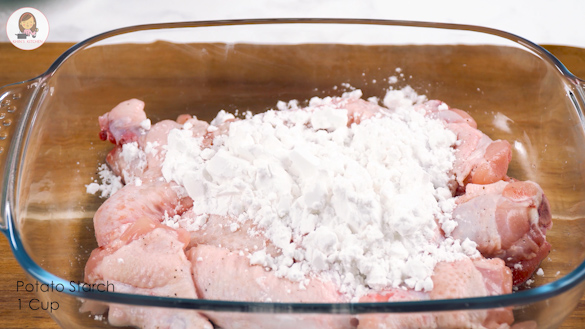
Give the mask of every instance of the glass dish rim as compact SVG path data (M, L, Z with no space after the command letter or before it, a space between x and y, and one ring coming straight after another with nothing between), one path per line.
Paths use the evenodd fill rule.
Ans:
M572 271L560 279L542 286L505 295L457 299L400 302L334 303L286 303L231 301L179 298L127 294L96 290L86 291L77 284L59 277L47 271L33 261L24 248L19 231L14 229L16 219L14 215L16 184L14 174L19 171L25 152L17 156L26 146L30 132L25 135L25 126L32 111L32 106L40 88L37 87L25 109L9 148L2 187L4 201L0 206L7 226L1 229L8 239L16 259L27 273L40 283L55 286L60 284L71 289L63 289L63 293L83 299L120 304L229 312L349 314L376 313L399 313L445 311L498 308L532 303L556 296L571 289L585 280L585 261ZM528 40L514 34L495 29L471 25L393 20L310 18L289 18L285 19L255 19L199 21L152 24L124 27L96 35L74 45L57 58L47 71L38 77L8 86L39 80L39 85L51 77L55 72L70 56L92 44L117 35L141 31L177 28L190 28L220 26L287 24L350 24L414 27L469 31L487 34L507 39L532 52L555 67L569 84L576 86L585 82L572 74L560 61L544 48Z

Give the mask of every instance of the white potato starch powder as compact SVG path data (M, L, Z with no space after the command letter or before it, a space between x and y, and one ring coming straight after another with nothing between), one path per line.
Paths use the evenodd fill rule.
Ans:
M384 99L384 110L374 117L348 126L348 110L343 106L361 97L359 90L344 94L341 98L313 98L307 108L298 108L296 101L278 104L279 110L273 110L231 122L228 134L216 136L211 147L201 148L202 137L194 138L188 129L175 129L170 132L162 171L165 179L180 184L194 201L194 213L202 215L215 214L230 218L233 232L245 221L253 222L249 235L263 234L281 253L272 256L263 246L249 252L250 262L274 271L277 275L303 284L310 275L333 280L341 286L341 292L358 297L370 291L391 287L402 287L430 291L433 287L431 276L436 263L477 255L474 243L468 240L462 242L441 236L439 226L453 228L452 213L455 203L449 188L452 177L456 136L439 121L426 117L414 106L426 99L408 88L389 91ZM233 116L222 111L212 123L212 127Z

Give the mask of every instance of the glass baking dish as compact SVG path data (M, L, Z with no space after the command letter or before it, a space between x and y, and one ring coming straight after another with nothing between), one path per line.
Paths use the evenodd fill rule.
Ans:
M508 306L513 309L517 328L556 328L574 310L585 289L585 138L583 115L585 104L585 82L572 75L556 58L540 47L520 37L500 31L475 26L399 21L321 19L287 19L175 23L129 27L97 35L70 48L43 75L31 80L2 87L0 95L0 159L4 173L2 181L1 226L30 281L37 284L39 302L63 328L110 328L104 319L79 311L84 299L151 308L197 309L212 317L233 317L243 326L273 328L304 327L303 323L340 321L350 327L358 324L354 316L368 314L381 317L451 311L455 315ZM220 109L259 112L275 107L278 100L307 100L314 96L340 95L345 84L361 89L366 97L382 97L388 87L412 86L417 92L469 112L492 139L506 139L514 146L509 175L522 180L533 180L540 184L551 202L554 225L546 237L553 247L549 256L542 262L543 276L535 276L531 287L506 295L464 299L379 303L276 303L186 299L124 294L101 289L83 289L83 269L91 251L97 247L91 218L104 199L86 193L85 185L91 183L112 144L99 141L98 117L123 100L137 98L145 101L147 114L154 122L187 113L210 121ZM391 75L398 81L389 85Z

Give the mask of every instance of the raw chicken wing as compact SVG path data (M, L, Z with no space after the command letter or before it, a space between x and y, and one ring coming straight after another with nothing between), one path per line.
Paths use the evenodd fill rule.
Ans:
M127 185L113 195L103 203L94 216L94 225L97 242L100 247L106 246L118 238L136 221L143 218L159 222L163 219L165 213L170 216L181 213L191 207L193 201L188 197L179 197L174 184L158 181L146 184L140 186L132 185Z
M442 262L436 265L432 278L434 287L431 292L418 292L410 290L392 289L380 293L367 295L361 298L359 302L393 302L402 301L450 299L489 296L511 293L512 288L510 271L500 259L489 259L480 258L472 260L467 259L451 262ZM358 329L410 329L457 328L499 329L508 328L513 321L512 309L500 308L498 309L427 313L385 314L381 315L375 314L358 316L359 324Z
M365 314L357 316L359 322L358 329L421 329L423 328L428 329L437 328L436 319L432 313L405 313L403 314ZM379 293L374 293L363 296L359 301L362 302L397 302L418 301L429 300L431 296L426 292L420 292L398 288L394 288L385 290Z
M338 292L336 287L333 283L316 278L310 278L308 284L303 286L298 282L293 282L276 276L274 272L266 270L260 266L250 266L250 260L245 256L219 247L204 245L199 245L190 249L186 254L192 263L193 277L198 295L204 299L239 301L262 302L334 303L347 302ZM350 316L336 315L327 316L323 314L314 315L307 315L295 314L293 322L289 316L276 316L272 314L265 315L206 313L213 322L223 328L289 328L293 329L304 328L324 329L328 328L335 329L351 328Z
M503 259L512 270L515 285L521 284L530 277L550 251L550 245L545 238L546 231L552 227L550 207L542 190L538 184L530 181L521 182L517 181L510 182L500 181L496 183L485 185L468 184L465 193L456 200L457 206L453 213L458 225L452 233L453 238L462 239L468 238L478 244L478 250L486 257L497 257Z
M250 220L239 223L224 216L214 215L203 216L201 223L196 223L196 219L201 217L197 215L190 209L182 215L178 222L179 226L189 231L191 241L189 247L202 244L216 246L225 248L231 251L242 251L247 254L256 250L266 248L266 253L274 257L281 254L280 250L269 241ZM251 230L259 232L253 235L249 234ZM238 227L235 229L231 229L234 224ZM196 229L191 226L195 223Z
M144 110L144 102L137 99L130 99L119 104L109 112L99 117L100 133L100 139L104 140L108 140L113 143L120 145L129 142L137 141L141 136L145 134L145 130L140 124L147 119Z
M106 246L95 249L92 253L85 268L85 281L89 283L107 283L112 285L114 292L172 297L191 298L197 298L193 281L191 277L191 265L185 256L184 249L188 242L188 234L183 231L177 231L153 221L143 218L136 221L117 239ZM108 320L111 325L118 326L137 326L141 328L165 329L213 329L212 325L195 310L174 310L162 308L154 308L114 304L109 304ZM89 306L85 306L85 310L92 310L91 301Z

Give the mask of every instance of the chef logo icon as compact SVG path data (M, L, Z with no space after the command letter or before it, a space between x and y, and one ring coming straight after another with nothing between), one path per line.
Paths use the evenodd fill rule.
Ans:
M19 28L21 33L17 34L18 39L26 39L29 35L36 39L36 33L38 30L37 26L36 19L30 12L26 12L22 14L19 20Z
M24 50L32 50L41 46L47 39L49 31L49 25L45 16L38 10L34 8L25 7L17 10L9 17L6 28L8 37L14 46Z

